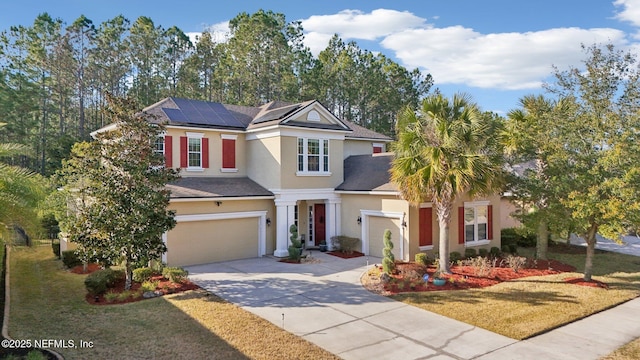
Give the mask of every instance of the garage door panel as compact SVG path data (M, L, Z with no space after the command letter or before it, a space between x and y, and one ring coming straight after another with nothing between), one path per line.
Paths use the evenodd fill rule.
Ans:
M176 226L168 235L167 244L168 249L167 256L167 261L170 266L182 266L259 257L259 229L258 218L249 218L180 222Z
M391 239L394 246L392 252L397 261L402 259L400 251L400 220L396 219L373 216L369 216L369 227L368 231L369 239L369 255L373 256L382 257L383 255L382 251L384 247L384 231L388 228L391 232Z

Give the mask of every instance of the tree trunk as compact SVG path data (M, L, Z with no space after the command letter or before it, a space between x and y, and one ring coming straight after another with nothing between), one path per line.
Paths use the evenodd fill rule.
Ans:
M452 274L449 265L449 225L451 217L452 201L448 198L446 199L433 201L435 206L438 219L439 227L439 266L437 271L444 274Z
M538 259L547 260L548 239L549 235L547 220L541 219L538 225L537 233L536 252L536 258Z
M451 272L449 265L449 222L444 220L439 217L439 267L437 271L444 274L450 274Z
M597 232L598 228L598 224L592 223L586 235L587 249L585 262L584 279L586 281L591 281L593 269L593 259L595 251L596 237Z
M125 284L125 290L129 290L131 289L132 281L132 269L131 264L129 260L125 260L125 271L126 275Z

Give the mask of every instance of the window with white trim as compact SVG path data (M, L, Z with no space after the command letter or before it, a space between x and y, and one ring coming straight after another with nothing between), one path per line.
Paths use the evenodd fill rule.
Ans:
M479 241L488 240L488 205L465 205L464 212L464 234L466 243L470 243Z
M298 156L298 173L329 173L329 140L322 139L298 138L297 154Z
M188 168L202 168L202 138L188 137Z
M163 156L164 156L165 152L165 140L164 136L160 135L162 136L157 136L154 143L154 152Z

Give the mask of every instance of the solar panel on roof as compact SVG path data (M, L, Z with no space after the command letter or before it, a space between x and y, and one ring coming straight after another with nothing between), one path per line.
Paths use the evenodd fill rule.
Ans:
M180 122L204 125L228 127L245 128L244 124L234 117L222 104L218 103L184 99L178 98L173 99L179 109L163 109L170 120Z
M187 119L181 111L180 109L163 108L162 110L163 110L169 119L169 120L177 122L187 122Z

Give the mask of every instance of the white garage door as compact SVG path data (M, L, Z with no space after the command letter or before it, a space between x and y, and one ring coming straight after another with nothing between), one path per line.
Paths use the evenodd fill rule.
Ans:
M369 255L378 257L382 257L383 255L382 251L384 247L384 243L383 239L385 230L388 229L391 231L391 239L394 247L392 252L396 260L402 260L400 238L400 220L398 219L373 216L369 216L368 241L369 239Z
M180 222L167 235L167 265L172 266L183 266L240 259L259 257L259 217L246 218Z

